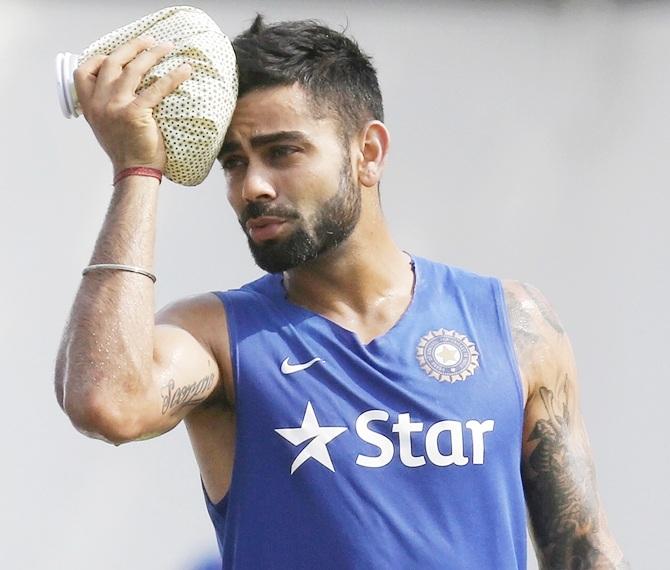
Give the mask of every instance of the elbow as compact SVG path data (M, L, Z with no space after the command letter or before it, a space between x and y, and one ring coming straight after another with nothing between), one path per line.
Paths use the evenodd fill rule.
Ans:
M141 438L142 434L137 417L109 401L110 399L95 395L88 395L75 397L65 393L61 401L61 406L75 428L84 435L116 445L133 441Z
M64 395L63 388L62 377L56 376L55 384L54 389L55 387L55 395L59 405L62 410L65 411L64 404Z
M54 376L54 383L55 395L59 405L63 411L65 411L64 404L64 378L66 365L64 351L61 349L58 354L55 365Z
M117 445L143 438L142 427L137 407L131 404L137 400L139 384L126 377L105 377L89 367L76 365L82 358L75 359L73 364L68 355L69 342L64 337L55 364L55 392L58 403L77 430L87 436Z

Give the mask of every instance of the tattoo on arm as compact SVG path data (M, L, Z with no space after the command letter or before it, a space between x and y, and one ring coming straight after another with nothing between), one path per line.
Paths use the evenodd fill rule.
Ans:
M537 327L529 313L528 308L524 308L521 301L515 293L511 291L506 291L506 301L508 308L511 330L518 355L520 356L535 345L540 339L540 335L536 332Z
M525 283L520 284L525 291L536 305L546 323L550 325L558 334L563 334L564 330L557 317L555 312L548 303L537 290Z
M185 386L175 387L175 382L173 378L161 388L162 406L162 414L164 415L169 412L171 416L175 414L186 407L195 406L204 401L207 397L209 388L213 385L214 379L214 374L212 373L193 383Z
M539 291L524 283L510 282L505 286L505 296L514 346L522 375L526 381L529 396L525 409L533 415L527 417L525 451L521 468L525 494L539 562L544 570L563 570L628 569L628 564L621 559L621 553L609 534L600 508L593 465L585 435L582 431L579 417L575 415L574 390L571 380L572 368L568 339L554 311Z
M574 436L569 409L570 394L566 375L558 385L556 394L545 387L540 387L538 393L549 419L537 420L527 440L537 444L522 464L522 473L527 503L537 545L541 551L546 568L555 569L586 570L596 568L629 568L625 561L615 564L601 547L598 536L599 526L599 508L593 464L587 451Z

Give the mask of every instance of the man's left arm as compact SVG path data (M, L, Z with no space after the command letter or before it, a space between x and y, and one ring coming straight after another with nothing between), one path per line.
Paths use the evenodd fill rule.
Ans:
M507 281L504 285L513 339L527 395L525 410L521 469L531 532L541 569L625 569L629 568L618 545L610 534L597 489L593 462L586 430L579 410L576 372L573 354L569 340L556 315L539 291L525 284Z

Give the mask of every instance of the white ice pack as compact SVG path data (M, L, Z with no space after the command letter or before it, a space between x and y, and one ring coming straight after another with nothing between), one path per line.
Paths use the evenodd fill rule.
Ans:
M192 68L191 77L183 83L154 109L154 116L163 135L167 156L165 175L174 182L187 186L195 186L204 180L217 156L236 104L238 83L235 55L230 41L209 16L199 9L187 6L177 6L164 9L146 16L104 36L92 44L80 55L65 53L57 54L56 65L59 102L65 117L78 117L81 113L72 76L77 66L92 56L100 54L107 55L125 42L142 35L151 35L157 42L170 41L176 48L148 72L142 81L139 90L146 87L183 63L188 63Z

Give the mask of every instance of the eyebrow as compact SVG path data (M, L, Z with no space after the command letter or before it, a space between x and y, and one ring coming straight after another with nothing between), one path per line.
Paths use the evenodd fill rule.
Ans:
M302 131L280 131L272 133L253 136L250 140L251 147L256 148L278 142L294 142L309 143L309 139ZM224 142L219 153L219 157L224 154L239 150L242 145L237 141Z

